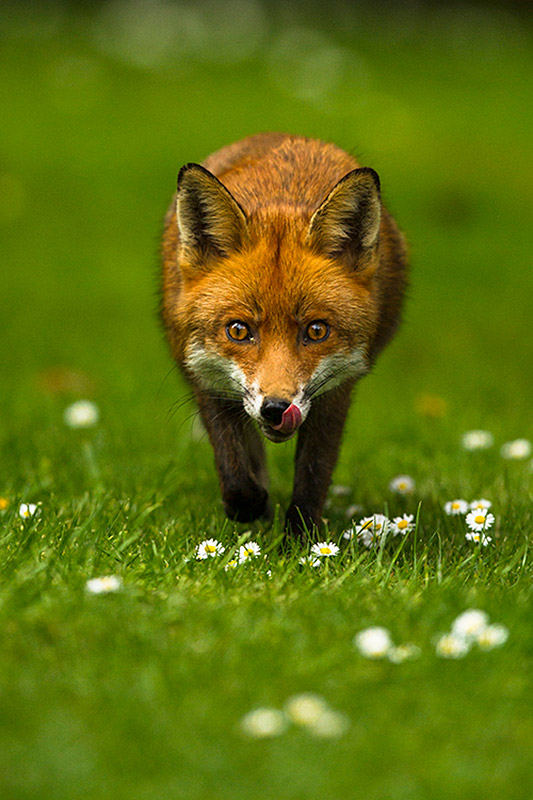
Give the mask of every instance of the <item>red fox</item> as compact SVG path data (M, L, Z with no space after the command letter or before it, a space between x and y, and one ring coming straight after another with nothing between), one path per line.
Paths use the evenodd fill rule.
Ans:
M233 520L251 521L270 513L263 443L259 431L272 442L285 442L297 433L293 495L286 516L286 532L301 539L316 535L339 448L353 385L367 372L398 326L407 279L406 245L393 219L381 204L379 176L372 168L359 166L355 159L337 146L317 140L278 133L258 134L223 148L208 157L203 165L188 163L179 172L177 192L166 218L163 242L162 317L173 356L192 385L214 453L226 514Z

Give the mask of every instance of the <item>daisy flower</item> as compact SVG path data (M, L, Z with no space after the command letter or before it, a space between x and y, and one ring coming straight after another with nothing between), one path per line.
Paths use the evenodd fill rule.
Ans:
M378 545L388 532L390 528L391 524L390 520L383 514L378 514L361 519L359 525L356 526L356 533L358 540L362 542L368 548Z
M466 515L466 523L470 529L470 530L478 532L489 529L493 525L495 518L493 514L488 511L489 510L484 508L471 511Z
M465 534L466 541L472 541L481 544L482 546L486 546L492 542L492 537L488 536L481 532L470 531Z
M346 714L332 709L326 709L309 728L310 733L314 736L320 738L337 738L343 735L350 728L350 721Z
M463 434L461 439L462 447L466 450L471 451L487 449L493 446L494 438L490 432L483 430L471 430Z
M243 733L254 738L269 738L281 735L285 731L288 726L288 720L286 714L282 711L272 708L259 708L249 712L241 719L240 726Z
M306 566L317 567L321 567L322 563L321 559L316 557L313 555L309 555L307 556L302 556L299 560L299 564Z
M311 555L319 558L324 557L336 556L339 552L339 547L335 543L331 542L321 542L314 544L311 548Z
M491 501L485 499L473 500L469 505L470 510L476 510L489 509L492 505Z
M500 452L502 457L506 459L519 460L527 458L530 456L532 449L531 441L521 438L506 443L502 446Z
M35 515L39 507L35 504L21 504L19 507L19 513L20 517L25 518L29 518Z
M330 709L325 699L319 695L310 692L296 695L289 697L285 704L285 710L292 722L304 726L311 726L315 724L319 718L324 712Z
M507 640L509 635L508 629L504 625L494 624L486 627L478 635L476 640L480 649L485 650L490 650L496 647L502 646Z
M469 640L476 639L487 627L489 622L489 618L487 613L481 610L475 609L469 609L458 616L452 624L451 633L456 636L462 637Z
M345 512L346 519L350 520L362 512L363 508L360 504L353 504L348 506Z
M405 535L414 529L415 525L414 520L414 514L404 514L404 515L397 517L392 520L392 525L391 529L394 536L401 535Z
M250 541L243 545L239 549L239 563L241 564L248 560L252 559L260 555L261 551L260 547L255 541Z
M402 663L407 660L416 660L420 655L420 646L410 643L391 647L387 655L390 662L397 664Z
M383 627L376 626L365 629L356 634L353 641L360 654L367 658L374 659L386 657L393 645L389 630Z
M351 487L342 485L332 485L330 489L331 494L336 497L346 497L350 495L353 491Z
M464 637L456 635L452 633L441 635L436 644L436 654L442 658L457 659L462 658L467 655L470 649L470 643Z
M413 492L415 488L415 483L413 479L408 475L398 475L391 481L389 485L389 489L394 492L402 495L405 494L409 494Z
M88 400L82 400L72 404L65 409L63 417L65 423L68 427L75 428L84 428L93 426L98 422L99 416L99 409L94 403Z
M207 539L198 544L196 550L196 558L201 560L220 555L224 553L225 547L215 539Z
M122 587L122 579L118 576L113 575L90 579L86 583L86 590L93 594L105 594L119 591Z
M447 515L454 515L465 514L468 510L468 504L465 500L461 499L456 499L456 500L445 502L444 509Z
M0 497L0 511L2 511L6 510L9 506L9 500L5 497Z
M225 565L224 570L227 571L237 568L237 567L239 563L237 559L232 559Z

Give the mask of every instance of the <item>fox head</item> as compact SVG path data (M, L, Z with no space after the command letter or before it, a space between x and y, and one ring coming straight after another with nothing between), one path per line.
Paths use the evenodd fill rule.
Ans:
M378 175L371 168L360 168L349 171L311 211L296 201L285 204L266 197L261 205L247 213L236 197L240 196L235 183L233 193L210 172L198 164L188 164L180 170L176 205L177 241L176 299L170 315L174 351L198 389L241 404L269 439L280 442L290 438L305 419L315 398L366 373L370 367L372 342L379 320L379 289L377 276L381 207Z

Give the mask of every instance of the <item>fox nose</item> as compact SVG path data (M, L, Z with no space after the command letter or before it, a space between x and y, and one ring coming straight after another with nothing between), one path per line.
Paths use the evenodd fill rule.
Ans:
M281 425L283 414L289 406L291 404L281 399L271 398L266 397L263 403L260 410L261 415L265 420L273 425Z

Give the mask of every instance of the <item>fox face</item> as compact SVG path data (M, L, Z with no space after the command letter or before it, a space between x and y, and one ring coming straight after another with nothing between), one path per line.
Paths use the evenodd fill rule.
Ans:
M248 215L219 179L197 164L189 164L180 171L176 211L179 234L180 291L172 316L180 359L188 375L203 391L222 399L239 402L269 440L280 442L289 439L306 419L315 398L368 372L371 364L370 347L379 319L375 282L381 212L378 175L368 168L353 170L337 183L310 216L297 206L283 209L273 206Z

